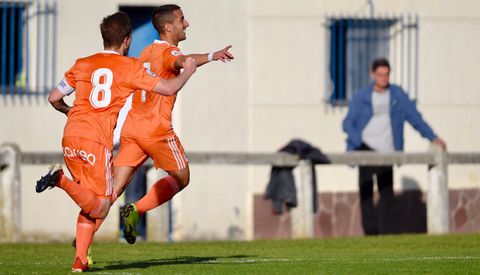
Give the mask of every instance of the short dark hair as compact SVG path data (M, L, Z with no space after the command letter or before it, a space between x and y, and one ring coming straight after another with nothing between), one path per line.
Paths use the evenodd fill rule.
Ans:
M374 72L376 71L378 67L388 67L389 71L391 69L388 60L385 58L377 58L379 59L375 59L372 64L372 72Z
M173 12L177 10L181 9L180 6L173 4L168 4L157 7L153 12L152 15L152 24L159 34L163 34L165 32L164 25L167 23L172 23L175 19Z
M104 17L101 24L100 23L100 28L103 40L103 44L105 48L110 47L120 47L123 42L125 38L130 36L132 32L132 26L131 21L129 17L126 13L122 12L117 12L113 14L105 17Z

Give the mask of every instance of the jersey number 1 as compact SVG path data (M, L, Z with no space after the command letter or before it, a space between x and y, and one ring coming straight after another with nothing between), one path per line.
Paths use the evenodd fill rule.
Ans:
M91 105L95 108L101 108L106 107L110 104L111 100L111 86L113 82L113 74L111 70L106 68L101 68L94 71L92 75L91 81L93 88L90 94L90 101Z

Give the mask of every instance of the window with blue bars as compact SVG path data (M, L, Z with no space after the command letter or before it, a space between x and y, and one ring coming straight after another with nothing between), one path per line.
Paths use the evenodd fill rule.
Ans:
M28 1L14 0L0 0L0 95L4 96L29 95L46 95L56 83L56 28L57 4L56 0L32 0ZM35 48L30 48L33 41Z
M418 44L418 17L409 16L374 18L336 17L330 17L326 19L327 34L326 61L328 62L325 95L326 102L333 106L345 106L356 91L366 87L370 84L370 66L373 60L381 57L389 60L392 67L391 82L403 86L407 92L414 91L411 96L416 98L417 92Z
M20 86L23 61L23 27L22 16L24 9L24 5L16 2L0 2L0 20L1 24L0 31L1 36L0 37L0 84L3 94L8 93L14 93L15 87Z

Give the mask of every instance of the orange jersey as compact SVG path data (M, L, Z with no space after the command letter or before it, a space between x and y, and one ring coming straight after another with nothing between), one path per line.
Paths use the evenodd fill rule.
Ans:
M160 78L151 75L144 69L142 64L137 59L123 56L111 51L103 51L88 57L78 59L73 67L65 73L65 77L56 88L67 95L76 90L76 97L73 106L68 115L68 119L64 131L64 137L80 137L95 141L113 151L113 132L119 112L129 95L136 89L153 90Z
M137 138L166 138L174 135L172 124L172 113L177 95L165 96L155 93L138 90L133 94L132 107L128 114L122 129L122 136ZM156 40L154 43L146 47L142 52L139 58L140 62L144 63L144 66L162 78L167 79L176 77L180 72L173 67L175 62L181 55L179 48L171 45L164 41Z

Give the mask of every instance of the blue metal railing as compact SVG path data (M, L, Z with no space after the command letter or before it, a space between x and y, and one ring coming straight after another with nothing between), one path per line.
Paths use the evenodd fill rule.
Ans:
M17 95L38 95L45 94L55 85L56 61L56 30L57 26L56 15L57 4L55 0L35 0L31 1L9 0L2 0L0 7L1 24L0 31L0 94L4 97L8 95L12 96ZM31 42L34 42L35 49L31 50ZM31 27L36 29L35 33L30 32ZM34 80L34 85L30 82Z
M324 71L327 72L329 71L330 65L329 67L329 62L326 61L329 60L329 56L330 48L325 43L324 52ZM326 72L324 75L324 91L334 90L332 89L331 88L331 77L329 77ZM324 37L325 41L330 41L331 33L331 32L327 30L325 31L325 35ZM331 24L329 19L326 15L325 20L325 26L329 26ZM328 110L329 106L330 106L328 101L326 99L325 102L325 110Z
M10 95L13 95L13 90L15 82L14 73L11 73L15 71L14 63L16 60L14 59L15 53L14 54L15 48L15 31L10 31L9 34L10 45L9 50L10 54L9 63L9 85ZM16 9L15 2L13 2L11 8L9 9L10 13L10 27L15 26L16 21L15 20Z
M339 23L339 27L338 42L339 46L338 57L339 65L337 66L338 80L338 84L336 85L338 88L338 98L336 98L342 100L340 99L344 98L344 86L345 82L344 78L345 72L345 66L341 66L341 64L344 64L345 50L346 49L345 44L345 25L346 25L348 21L341 20Z
M23 45L25 45L23 38L24 31L23 28L18 28L17 35L17 48L23 51ZM18 9L17 12L18 12L17 19L17 26L22 26L23 20L23 16L24 12L23 9ZM19 64L23 64L23 55L18 53L16 63ZM23 89L22 85L18 85L18 94L24 94L22 93L26 90L24 89ZM22 83L21 82L21 75L20 77L20 81L18 81L18 84ZM21 7L21 3L18 3L18 7Z
M29 49L24 51L25 57L25 71L28 72L30 71L30 53ZM25 49L30 45L29 30L29 24L24 23L24 30L26 34L25 37L25 41L24 46L25 44ZM27 92L26 86L29 86L30 80L30 74L26 72L25 77L25 87L21 88L22 94L24 96ZM23 10L23 18L27 18L28 16L28 10Z
M419 22L418 15L409 15L372 17L344 16L337 17L328 15L325 19L325 24L327 32L326 39L328 53L325 53L327 65L325 79L326 83L325 98L327 105L340 106L346 105L355 92L367 86L370 82L370 68L374 59L384 57L389 60L392 68L391 81L403 87L412 99L416 99L418 95L418 28Z
M6 85L7 61L6 63L7 55L7 16L8 6L6 0L2 0L2 7L1 14L2 18L1 20L2 24L1 29L1 65L0 69L1 71L0 82L0 86L2 94L2 95L6 95L6 90L5 83Z

